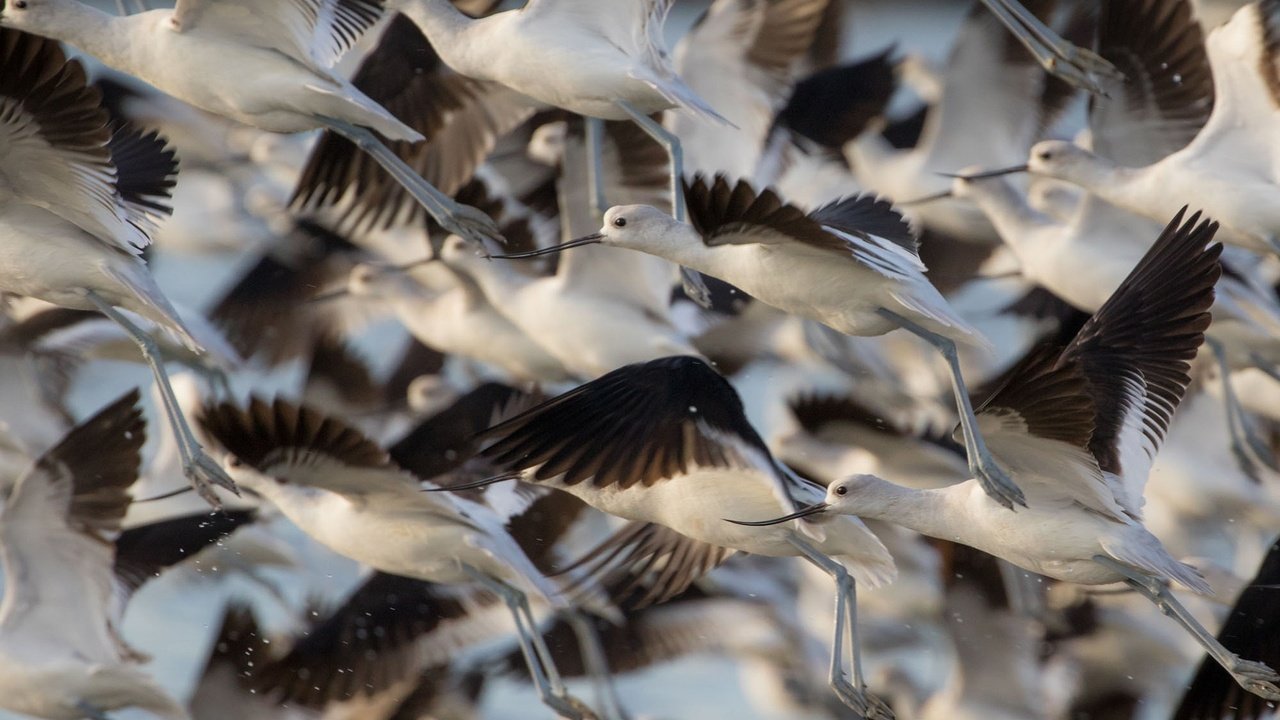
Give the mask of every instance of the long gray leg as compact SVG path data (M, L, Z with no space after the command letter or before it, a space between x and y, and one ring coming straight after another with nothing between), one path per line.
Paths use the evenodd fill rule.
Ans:
M1197 640L1209 655L1225 669L1244 689L1268 700L1280 700L1280 675L1263 663L1245 660L1227 649L1195 619L1193 615L1170 593L1166 582L1147 575L1105 556L1094 556L1094 561L1124 576L1127 584L1154 603L1165 614L1173 618Z
M1016 0L980 0L1031 53L1046 70L1075 86L1096 93L1105 92L1094 76L1100 75L1122 80L1123 75L1109 62L1092 51L1073 45L1062 38Z
M1274 470L1280 469L1276 458L1268 445L1259 438L1253 430L1251 420L1246 412L1240 404L1230 380L1231 370L1225 348L1217 339L1206 337L1205 341L1213 353L1221 378L1224 405L1227 418L1231 450L1242 470L1255 480L1260 480L1254 460Z
M629 103L620 100L615 102L619 108L628 114L639 127L667 150L671 167L671 216L678 221L685 222L687 216L683 186L683 151L678 137L648 116L640 112ZM710 292L700 274L689 268L681 266L680 272L686 294L704 308L710 309L711 304Z
M515 623L519 645L533 681L542 702L562 716L576 720L596 720L597 716L587 705L568 693L551 659L549 650L546 646L528 608L527 598L523 592L485 573L468 566L464 566L467 573L479 583L501 598L511 611Z
M1026 506L1024 494L999 466L987 448L983 439L977 430L977 422L966 385L961 372L955 343L950 339L932 332L904 317L887 309L881 308L879 314L932 345L942 354L949 367L970 471L980 483L987 494L1002 505L1012 510L1015 504Z
M856 590L854 580L843 566L800 538L794 536L788 539L799 551L804 558L832 577L836 585L836 593L833 647L829 675L829 683L842 702L864 717L890 720L894 717L892 711L881 701L867 693L862 671L856 623ZM850 631L850 659L853 683L849 682L843 667L846 624Z
M590 620L577 610L566 610L561 613L561 617L570 625L577 639L584 662L584 666L594 686L597 703L603 708L603 717L612 720L623 720L627 717L622 707L599 635Z
M216 508L221 508L221 503L211 486L217 485L239 494L236 485L217 463L206 454L194 436L182 413L182 409L175 395L163 364L163 358L155 340L92 290L86 290L85 295L102 313L115 322L138 344L145 361L152 371L161 395L166 415L174 433L184 472L199 495Z
M485 240L503 243L501 234L495 222L484 213L473 207L457 203L425 180L390 149L369 129L332 118L322 117L319 121L333 131L347 139L369 155L401 185L446 231L460 236L481 248L486 248Z
M585 134L588 163L588 179L590 190L590 211L594 219L599 221L608 207L607 203L603 165L603 147L604 121L598 118L586 117L585 122Z

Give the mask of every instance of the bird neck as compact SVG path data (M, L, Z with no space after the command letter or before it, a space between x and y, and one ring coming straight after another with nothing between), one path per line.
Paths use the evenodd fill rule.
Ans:
M402 13L415 23L427 38L433 48L450 68L468 75L474 75L469 69L457 67L465 48L472 44L466 36L466 31L478 22L461 11L450 0L393 0L389 7Z
M995 227L1004 242L1016 251L1027 240L1034 230L1049 224L1049 218L1031 207L1025 198L1009 183L1002 179L983 182L972 190L968 195L978 206Z
M492 298L495 305L499 299L505 298L529 285L535 279L518 271L511 263L519 261L501 260L492 260L466 268L465 273L474 283L485 297Z
M690 224L672 219L660 231L629 247L704 273L717 275L717 268L711 266L711 259L702 237Z
M82 2L59 3L57 13L48 13L48 20L37 28L29 28L32 32L67 43L96 58L109 67L125 72L133 72L135 63L131 60L133 46L137 44L133 29L142 19L142 15L136 16L117 16L104 12Z
M966 525L959 516L957 503L961 498L953 496L968 483L935 490L923 490L903 487L879 478L868 478L855 494L850 506L856 515L865 519L876 519L897 524L924 535L964 543L963 531Z

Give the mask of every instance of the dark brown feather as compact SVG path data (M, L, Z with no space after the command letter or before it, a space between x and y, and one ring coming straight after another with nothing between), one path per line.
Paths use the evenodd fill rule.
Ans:
M1152 247L1117 290L1064 349L1049 348L1030 354L1011 375L1011 379L980 408L979 414L1013 414L1023 419L1032 434L1073 443L1092 452L1102 470L1122 475L1117 444L1127 417L1139 408L1130 407L1129 383L1140 382L1149 398L1147 411L1142 413L1144 432L1158 448L1190 381L1188 370L1209 324L1214 285L1220 274L1221 245L1207 246L1216 231L1217 223L1199 220L1198 212L1184 223L1182 211L1166 227ZM1085 402L1092 407L1092 421L1085 421Z
M691 584L724 561L731 553L729 549L694 540L664 526L640 521L631 521L562 570L561 574L578 572L574 587L602 587L613 603L626 612L665 602L688 589Z
M492 442L480 453L505 470L516 471L539 467L527 480L538 481L559 477L568 486L589 480L595 487L650 485L685 472L693 466L729 466L741 463L732 450L705 434L700 427L734 436L768 456L768 450L743 414L741 401L729 383L698 358L678 356L622 367L482 432L481 440Z
M354 85L427 138L424 143L392 142L388 146L429 182L448 195L453 195L470 179L499 136L515 128L534 112L511 91L495 84L476 81L449 71L414 22L399 14L389 24L376 48L366 57L352 79ZM352 201L339 212L338 227L348 230L364 230L425 221L426 213L372 158L341 136L326 131L312 151L293 194L290 205L303 211L337 204L350 192ZM466 111L468 122L453 122ZM452 125L448 138L441 136Z
M48 473L56 477L65 472L70 474L72 486L67 516L67 526L83 533L105 539L105 535L117 532L132 499L128 489L137 479L141 462L141 448L146 439L145 422L138 405L140 392L135 388L68 432L59 443L42 455L36 462L35 471Z
M379 445L337 419L325 416L307 406L297 406L278 397L272 404L253 396L245 409L228 402L204 408L197 418L198 423L213 439L243 462L261 470L280 462L287 462L303 453L313 453L329 456L348 466L368 468L394 468L391 458Z
M454 591L429 582L376 572L346 599L341 607L312 624L295 642L284 657L262 663L248 674L248 686L279 703L319 709L328 704L376 694L407 678L417 671L416 643L448 620L464 617L469 608Z

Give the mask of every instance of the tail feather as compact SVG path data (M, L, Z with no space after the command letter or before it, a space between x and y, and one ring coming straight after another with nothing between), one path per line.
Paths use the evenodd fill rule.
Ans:
M675 105L702 119L736 128L738 127L719 113L704 100L677 75L673 74L662 78L652 77L640 78L647 83Z

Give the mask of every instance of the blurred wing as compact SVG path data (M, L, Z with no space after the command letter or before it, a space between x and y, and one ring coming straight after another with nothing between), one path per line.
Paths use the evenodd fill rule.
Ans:
M1214 106L1214 81L1199 22L1194 17L1188 0L1146 0L1142 2L1103 2L1099 30L1099 53L1125 74L1125 81L1112 81L1108 96L1092 96L1089 121L1094 153L1126 166L1136 167L1151 164L1187 146L1206 123Z
M48 210L107 243L136 256L151 240L135 224L116 187L117 175L112 156L109 117L101 105L101 93L88 86L80 63L67 61L57 42L9 29L0 29L0 122L0 202L11 198Z
M451 197L469 181L499 139L533 115L534 108L524 96L502 86L462 77L445 66L416 25L404 15L396 15L373 51L364 60L351 82L360 90L426 137L427 143L392 142L390 147L434 186ZM340 217L343 227L367 229L425 220L425 211L372 158L338 135L326 131L311 152L290 203L295 207L306 209L344 202Z
M1280 39L1280 9L1272 2L1256 2L1239 9L1229 22L1210 32L1206 45L1216 95L1212 112L1201 131L1186 149L1189 155L1218 159L1227 158L1242 172L1253 169L1274 180L1280 177L1280 160L1273 149L1280 146L1280 68L1275 55Z
M270 48L281 52L306 65L317 67L331 67L382 16L383 8L380 0L178 0L171 19L172 28L178 32L198 32L229 37L237 43Z
M44 454L18 481L0 517L0 554L6 579L4 597L0 605L0 640L12 654L46 661L51 647L57 655L71 654L90 662L115 663L121 660L123 647L114 633L109 612L113 589L113 546L108 536L116 532L131 500L127 488L137 479L141 447L145 439L145 425L137 405L139 395L135 389L68 433L56 446Z

